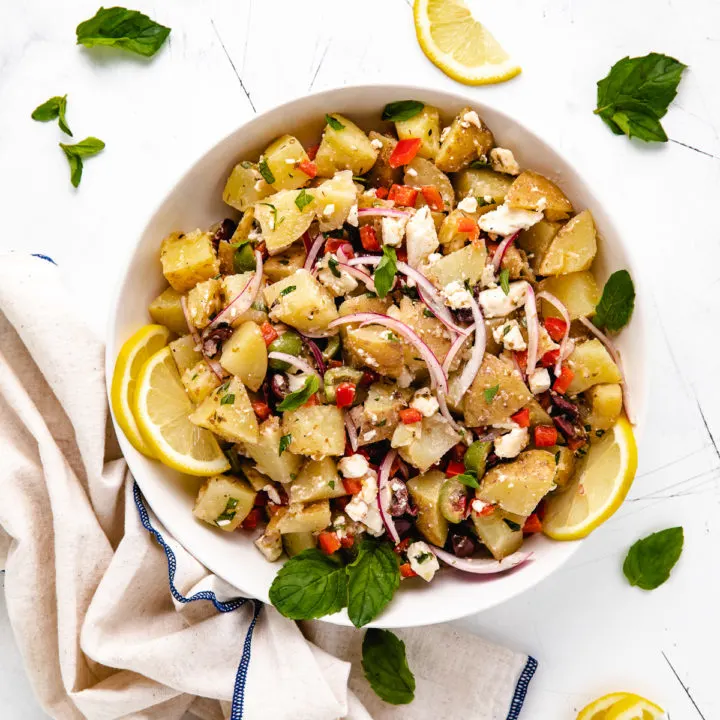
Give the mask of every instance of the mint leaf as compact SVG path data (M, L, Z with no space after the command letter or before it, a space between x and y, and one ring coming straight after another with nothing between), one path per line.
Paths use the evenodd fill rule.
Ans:
M400 583L400 577L398 556L388 543L367 539L362 542L356 560L347 567L348 581L348 616L356 627L362 627L375 618L391 600Z
M236 517L236 509L239 503L238 498L230 497L227 501L224 511L215 520L216 525L221 526L230 522Z
M65 115L67 104L67 95L51 98L36 108L31 115L31 118L36 121L45 122L53 120L57 118L60 129L67 135L72 136L72 133L67 124Z
M328 267L333 275L338 278L342 276L341 272L338 268L339 263L337 259L331 256L328 260Z
M302 189L296 198L295 203L299 210L303 211L305 207L313 202L314 196L306 191L305 189Z
M329 556L314 548L310 548L288 560L278 572L274 579L269 592L269 599L279 612L286 617L296 620L313 619L337 612L345 606L347 598L347 578L344 565L337 555Z
M605 284L601 298L596 308L596 313L593 319L594 324L598 327L613 331L618 331L628 323L634 309L635 293L634 285L630 275L626 269L614 272Z
M464 485L475 489L479 488L479 484L477 479L473 475L467 474L462 474L455 476L455 479Z
M279 297L283 297L291 293L297 289L297 286L292 285L286 287L282 290L280 292L278 296Z
M499 277L500 285L505 295L509 295L509 269L504 269L500 271Z
M275 183L275 179L274 175L268 166L266 158L262 157L259 162L258 169L261 175L265 181L269 184ZM274 208L274 206L268 203L262 203L270 206Z
M677 88L686 65L671 57L656 53L651 53L643 57L623 58L614 65L607 76L597 83L597 107L595 111L615 134L625 134L629 137L636 137L647 142L666 142L668 138L659 121L666 113L669 106L677 94Z
M282 436L281 437L279 443L279 450L278 455L282 455L283 452L287 450L290 445L292 441L292 434L287 434Z
M383 246L383 256L376 268L373 276L376 292L380 298L384 298L391 289L393 285L397 270L397 258L395 250L391 247Z
M235 394L233 393L228 393L222 397L221 402L220 400L220 405L233 405L235 401Z
M387 104L384 109L382 115L382 120L395 122L408 120L422 112L425 106L422 102L411 100L399 101Z
M499 390L499 385L495 385L495 386L484 389L484 398L486 403L491 403Z
M645 590L654 590L668 580L671 572L681 555L684 543L684 533L682 527L674 527L650 535L638 541L630 548L623 566L623 571L630 584Z
M312 395L318 391L319 387L319 379L315 374L307 378L303 387L299 390L288 394L281 403L277 405L277 409L284 412L297 409L306 403Z
M326 122L332 129L336 131L342 131L346 126L334 117L326 113L325 118Z
M384 701L394 705L407 704L414 700L415 679L409 668L406 657L405 644L391 631L371 628L366 631L362 646L362 665L366 678L377 695Z
M77 43L91 48L97 45L113 46L148 57L153 56L161 47L171 32L170 28L161 25L140 12L120 7L100 8L94 17L79 24L76 29Z
M67 158L70 166L71 174L71 182L74 187L78 187L82 177L83 167L83 157L89 157L98 153L104 149L105 143L97 138L89 137L74 145L70 145L59 143Z

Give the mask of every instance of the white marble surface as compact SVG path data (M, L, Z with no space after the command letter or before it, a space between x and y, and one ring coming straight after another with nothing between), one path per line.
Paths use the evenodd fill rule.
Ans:
M714 0L538 0L480 4L480 13L525 69L518 79L497 87L465 89L469 95L510 112L561 147L605 197L641 259L641 282L650 309L651 351L648 372L652 395L648 422L641 443L640 471L628 501L617 515L591 537L567 567L521 598L460 623L489 637L532 653L541 662L522 718L537 720L569 719L590 698L620 687L646 694L667 707L673 720L720 718L716 676L720 594L716 559L720 546L720 395L717 329L720 306L720 240L713 218L720 195L720 95L716 89L720 58L720 5ZM173 28L169 44L152 60L74 47L74 27L97 10L98 0L0 2L0 175L1 249L50 254L87 308L87 319L102 333L116 271L154 206L185 168L210 146L257 111L308 91L355 83L404 82L463 90L426 61L415 41L409 0L367 0L363 3L322 0L176 0L171 3L139 1L132 4ZM595 84L619 58L653 51L669 53L691 66L664 124L673 142L648 148L615 136L593 115ZM650 594L628 587L620 571L624 552L639 536L678 523L686 529L686 550L669 583ZM29 112L49 96L69 93L68 119L78 139L94 134L108 143L102 156L88 160L79 191L69 186L67 163L56 143L64 140L55 126L32 123ZM0 715L15 720L42 718L22 673L0 596Z

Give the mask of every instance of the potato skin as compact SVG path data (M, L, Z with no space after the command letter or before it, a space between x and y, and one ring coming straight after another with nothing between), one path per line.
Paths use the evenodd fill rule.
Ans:
M462 109L452 123L449 132L442 143L435 159L436 166L444 172L457 172L468 166L475 159L487 158L490 150L495 144L493 134L480 118L480 128L479 128L463 119L465 114L472 112L472 108L468 107Z
M291 454L308 456L314 459L321 459L328 456L343 456L345 449L345 428L342 413L336 406L326 405L306 406L284 413L282 425L283 435L292 435L292 440L288 449Z
M561 275L588 270L591 266L597 252L597 244L595 223L589 210L585 210L573 218L558 231L549 246L539 267L539 273L543 275Z
M219 261L213 247L211 234L198 229L186 234L177 232L169 234L162 242L160 257L164 275L173 289L180 293L185 293L198 283L214 277L219 273Z
M510 207L534 211L544 211L545 219L550 221L565 220L573 211L572 204L559 187L549 179L533 171L523 171L513 182L506 195L506 202Z

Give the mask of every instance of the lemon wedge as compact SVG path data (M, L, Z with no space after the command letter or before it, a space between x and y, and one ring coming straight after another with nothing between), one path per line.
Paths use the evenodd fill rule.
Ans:
M143 437L153 450L157 458L170 467L184 473L200 476L210 476L227 471L231 466L212 433L193 424L187 417L195 410L183 386L169 347L165 347L153 355L142 367L137 380L132 409Z
M503 49L488 30L474 18L463 0L415 0L414 11L414 20L417 37L422 50L433 63L453 79L468 85L482 85L502 82L511 79L520 73L521 69Z
M115 418L130 442L138 451L150 457L154 457L154 453L142 436L132 412L132 405L135 392L137 378L141 368L150 357L168 343L170 331L161 325L145 325L124 343L120 351L115 366L111 386L111 401Z
M601 697L588 705L577 715L577 720L659 720L665 717L664 710L650 701L640 696L625 692L618 692Z
M548 536L556 540L573 540L585 537L610 517L622 504L632 484L637 467L637 449L631 425L625 417L621 417L614 426L597 442L592 444L587 454L579 466L574 478L565 489L548 499L546 503L543 530Z

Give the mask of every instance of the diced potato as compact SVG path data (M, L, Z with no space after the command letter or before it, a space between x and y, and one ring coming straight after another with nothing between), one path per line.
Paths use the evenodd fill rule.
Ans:
M203 360L202 354L196 349L194 340L190 335L186 335L169 343L173 358L181 376L187 369L194 367Z
M532 171L524 171L515 179L506 195L506 204L513 208L544 212L545 218L550 221L565 220L573 210L572 205L569 200L556 184L545 177Z
M559 275L582 271L589 269L597 252L597 241L594 221L589 210L585 210L574 217L558 231L547 250L539 267L539 273L543 275Z
M555 474L553 480L554 484L560 487L566 486L574 474L576 461L574 452L566 446L557 446L551 449L556 462Z
M403 183L411 187L420 188L424 186L435 186L440 193L445 204L445 211L451 210L454 205L455 199L455 195L452 184L447 175L438 169L432 162L421 157L415 157L406 167ZM422 194L418 194L418 200L422 199Z
M461 170L475 159L486 158L494 144L494 139L491 132L480 119L480 129L474 124L464 119L465 115L472 112L471 108L467 107L461 110L450 126L450 130L441 144L435 160L437 167L444 172L456 172Z
M264 160L274 179L271 186L275 191L282 190L292 190L302 187L311 179L297 167L301 162L309 160L308 156L299 140L291 135L284 135L273 142L265 151L261 157L260 162Z
M263 555L268 562L274 562L279 559L282 554L283 549L282 536L277 529L270 531L268 526L263 534L253 542L254 544Z
M285 484L289 483L296 478L300 470L301 458L287 451L279 454L280 441L283 434L278 417L271 416L259 427L259 438L257 443L244 445L240 448L243 453L254 460L258 471L268 476L274 481Z
M423 418L422 425L421 437L405 447L401 447L399 451L402 458L420 470L424 472L441 459L443 455L461 440L460 436L440 414L436 412L433 416Z
M310 532L302 532L298 533L287 533L282 535L283 548L289 557L293 557L308 549L316 547L316 543L314 535Z
M389 163L389 158L397 144L397 140L386 135L381 134L373 130L369 134L370 141L376 140L382 143L382 147L379 151L378 158L367 176L369 187L389 187L393 184L400 183L402 177L403 171L402 167L392 168Z
M519 247L527 253L532 269L537 272L553 239L563 225L558 222L551 222L543 219L528 229L521 231L516 241Z
M343 456L345 448L345 429L343 417L341 410L335 406L327 405L318 405L314 406L304 406L292 411L288 411L283 414L283 434L293 436L288 450L293 454L309 456L315 459L321 459L328 456Z
M589 413L585 420L591 427L592 433L609 430L616 422L622 412L623 404L622 387L618 384L598 384L588 389L585 394L589 409Z
M254 207L250 206L244 212L230 241L230 245L246 242L254 226Z
M338 129L334 129L331 124L326 125L315 160L319 175L323 177L332 177L336 171L351 170L354 175L362 175L373 167L379 152L371 144L369 138L360 128L347 118L337 113L333 113L329 115L335 122L331 123L342 127Z
M236 310L237 305L233 305L222 318L235 328L249 321L262 325L268 318L262 299L258 298L249 309L239 315ZM246 272L223 277L221 281L222 289L222 307L227 308L240 295L254 276L254 272Z
M459 281L464 284L466 280L473 286L480 282L487 259L487 253L484 243L477 247L471 244L446 255L432 264L427 272L428 277L440 288L444 287L453 281Z
M210 431L222 438L231 442L240 443L253 443L258 441L258 428L257 419L252 407L245 387L238 378L233 377L230 381L223 384L206 397L189 417L190 421L197 425Z
M236 249L229 241L221 240L218 244L217 252L221 274L230 274L235 272L234 267L234 260Z
M344 317L351 314L366 312L385 314L391 303L390 298L369 297L366 293L355 297L349 297L342 303L338 309L339 316Z
M200 329L204 328L210 324L211 319L219 310L221 306L221 283L215 277L199 283L190 290L187 297L187 305L188 313L194 326Z
M589 317L595 314L595 310L601 296L594 277L590 271L581 271L547 278L540 283L539 290L548 292L558 298L565 306L572 321L582 317ZM543 317L561 317L560 313L552 304L542 299L541 309Z
M422 158L434 159L438 153L440 144L440 118L438 109L426 104L421 112L409 119L395 122L396 131L399 139L421 138L422 142L418 151L418 156Z
M302 191L296 190L282 190L257 203L254 207L255 218L260 225L263 238L269 255L275 255L286 249L306 232L314 218L314 203L307 204L301 211L295 202Z
M253 391L258 391L264 380L268 367L267 348L262 333L258 325L251 321L248 321L235 330L230 338L224 343L220 360L220 365L228 372L239 377L248 388Z
M340 497L348 494L337 471L336 464L332 458L327 457L320 461L310 460L303 466L298 477L291 485L289 489L289 503L305 503Z
M619 383L622 378L620 371L607 350L597 338L576 345L566 362L575 375L568 389L568 394L573 395L580 393L595 385L606 383Z
M552 425L553 423L551 416L546 412L537 400L533 398L526 407L529 409L530 417L530 427L533 428L538 425Z
M415 528L432 544L443 547L446 541L449 527L448 522L441 513L439 498L441 488L446 479L444 472L434 470L418 476L409 480L407 484L408 490L417 508L418 512Z
M504 515L501 511L497 510L488 516L480 516L475 513L471 515L477 535L496 560L501 560L517 551L523 543L523 534L521 529L513 530L505 521Z
M498 505L506 511L527 517L532 513L537 505L552 487L556 468L553 454L544 450L529 450L522 453L513 461L496 466L485 474L477 494L485 502Z
M490 354L485 354L480 370L465 396L463 405L466 424L470 427L484 426L507 421L510 416L529 403L533 397L517 371L512 365Z
M304 505L298 503L289 505L287 512L282 515L277 524L277 528L281 534L308 532L317 532L326 528L331 523L331 513L328 499Z
M275 256L269 258L264 262L263 271L272 284L291 275L297 270L303 267L306 259L306 253L304 247L301 243L295 243L288 248Z
M384 375L397 379L404 369L404 350L403 345L399 338L385 327L377 325L370 325L365 327L348 327L345 331L344 336L343 347L349 358L352 365L359 367L368 367Z
M438 239L441 245L445 246L445 250L456 250L462 248L467 242L471 240L471 233L467 232L460 232L458 226L461 221L466 218L476 219L476 215L455 209L447 215L442 224L438 235ZM484 245L484 241L476 241L476 244L480 244Z
M187 335L189 331L181 305L182 294L172 288L167 288L158 297L153 300L148 309L150 316L154 322L162 325L179 335Z
M253 508L256 494L247 482L242 479L227 475L219 475L207 478L200 488L193 509L193 514L199 519L228 532L234 531L245 519Z
M507 247L501 263L501 270L508 270L509 280L526 279L535 280L535 276L529 264L528 259L524 251L514 246Z
M242 161L235 166L226 183L223 194L224 202L236 209L244 212L256 203L269 195L273 192L272 188L262 177L256 165L246 161Z
M353 180L352 171L346 170L335 174L333 178L318 185L314 192L316 203L316 209L320 230L325 232L341 228L348 217L351 208L357 201L357 189Z
M213 390L221 385L221 381L212 371L204 360L199 362L194 366L185 370L181 375L181 379L191 401L195 404L201 403Z
M272 483L271 479L257 470L254 464L248 460L244 460L240 463L240 467L244 476L256 492L263 490L265 486Z
M294 327L303 332L315 332L326 330L329 323L338 318L338 314L333 298L323 286L306 269L300 269L290 276L267 287L264 291L264 299L270 310L271 319L278 320Z
M454 176L454 186L458 196L462 198L472 196L484 199L487 198L495 204L502 204L513 181L512 177L496 172L488 168L467 168Z
M358 431L358 444L363 445L391 438L399 420L399 411L407 405L403 392L396 384L381 381L372 384L369 388L368 395L363 405L351 410L351 416Z
M181 293L188 291L198 283L213 277L219 273L219 262L212 244L212 235L198 229L187 234L179 233L172 233L163 240L161 247L161 261L164 276L175 290Z

